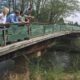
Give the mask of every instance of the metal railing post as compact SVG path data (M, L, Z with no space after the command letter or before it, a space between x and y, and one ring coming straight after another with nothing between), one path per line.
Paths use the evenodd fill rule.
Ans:
M54 31L54 26L53 24L52 31L53 33Z
M7 33L6 35L6 29L4 25L3 33L4 45L5 46L6 46L6 42L7 42L6 40L7 36L6 38Z
M31 29L30 25L27 25L28 33L28 39L30 39L31 35Z
M60 32L61 30L61 24L60 26Z
M43 25L43 35L45 35L45 25Z

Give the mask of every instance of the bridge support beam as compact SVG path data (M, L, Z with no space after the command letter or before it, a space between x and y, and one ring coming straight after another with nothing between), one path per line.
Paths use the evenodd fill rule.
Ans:
M25 58L24 56L19 56L21 57L18 57L14 59L15 61L15 72L16 76L15 74L15 79L13 80L30 80L29 77L29 73L28 62Z

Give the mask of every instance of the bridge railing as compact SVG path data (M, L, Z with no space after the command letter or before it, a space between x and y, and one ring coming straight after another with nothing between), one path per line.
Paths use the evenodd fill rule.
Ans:
M0 24L0 45L5 45L6 46L8 44L20 41L29 39L34 37L41 36L53 33L57 32L68 31L80 31L80 27L76 26L68 25L63 25L53 24L55 25L51 24L34 24L28 25L25 23L18 23L12 24L6 23L8 24Z

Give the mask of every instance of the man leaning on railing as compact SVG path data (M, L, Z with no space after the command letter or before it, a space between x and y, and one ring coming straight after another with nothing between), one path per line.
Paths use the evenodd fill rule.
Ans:
M18 23L19 22L20 10L15 10L14 12L8 15L7 20L8 23Z

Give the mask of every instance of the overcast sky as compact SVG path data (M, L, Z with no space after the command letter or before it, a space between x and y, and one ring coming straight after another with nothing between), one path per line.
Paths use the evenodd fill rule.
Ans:
M80 12L76 12L75 15L72 15L64 19L65 21L66 22L70 22L68 21L75 23L77 22L80 26Z
M77 22L80 26L80 12L75 12L74 16L73 14L69 16L66 18L64 18L65 22L70 22L68 21L75 23ZM79 0L79 1L80 1L80 0Z

